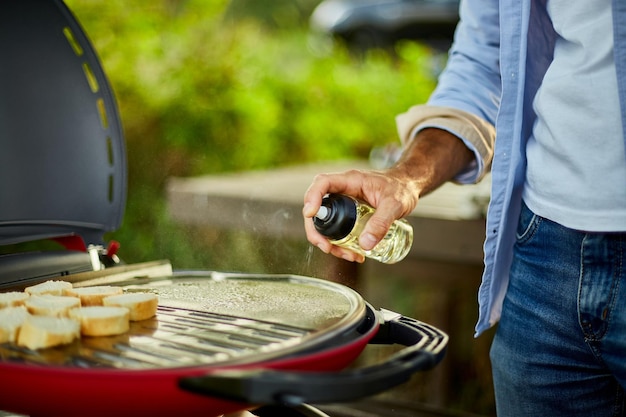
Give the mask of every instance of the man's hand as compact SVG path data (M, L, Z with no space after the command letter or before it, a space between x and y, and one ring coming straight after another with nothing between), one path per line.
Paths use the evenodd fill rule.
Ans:
M384 170L351 170L339 173L326 173L317 175L304 195L303 213L307 240L324 252L349 261L363 262L365 257L352 251L333 245L315 229L312 219L318 211L323 197L329 193L337 193L346 194L362 200L374 207L376 211L369 220L359 238L359 244L365 250L370 250L384 237L393 222L397 219L408 216L415 208L420 197L452 178L472 161L474 155L457 137L445 131L437 129L426 129L421 131L405 150L399 161L391 168Z

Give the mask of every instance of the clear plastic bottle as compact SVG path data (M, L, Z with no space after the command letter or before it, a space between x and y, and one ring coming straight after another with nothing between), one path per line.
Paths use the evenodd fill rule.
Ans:
M392 225L384 238L375 247L368 251L363 250L358 243L358 239L366 223L375 211L372 207L362 201L346 195L338 194L328 194L322 201L322 205L313 220L316 228L320 233L328 238L331 243L362 254L367 257L388 264L399 262L407 255L412 245L413 237L413 230L409 223L403 219L396 220Z

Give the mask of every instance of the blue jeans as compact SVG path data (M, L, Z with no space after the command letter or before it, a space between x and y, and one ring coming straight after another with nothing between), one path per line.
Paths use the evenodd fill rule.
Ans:
M588 233L572 230L534 214L524 205L521 213L513 264L501 319L491 349L491 355L498 416L538 416L545 417L564 416L605 417L626 415L625 391L626 385L626 248L626 233Z

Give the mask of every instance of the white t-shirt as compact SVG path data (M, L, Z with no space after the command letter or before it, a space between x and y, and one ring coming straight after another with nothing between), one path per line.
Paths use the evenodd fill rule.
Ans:
M554 57L534 100L534 108L538 116L527 149L528 168L524 194L525 203L537 214L573 229L588 231L626 231L626 156L620 114L620 109L613 52L612 13L611 0L578 1L564 0L548 0L548 10L558 37L554 52Z

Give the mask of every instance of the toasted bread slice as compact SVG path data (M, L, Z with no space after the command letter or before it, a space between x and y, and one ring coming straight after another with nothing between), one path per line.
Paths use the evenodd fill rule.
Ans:
M45 294L62 296L65 289L66 290L70 289L73 287L71 283L63 281L56 281L50 280L48 281L25 288L25 292L31 295L45 295Z
M15 342L23 324L29 315L27 309L23 306L18 306L14 307L8 307L0 310L0 343L11 342Z
M156 315L158 303L158 299L156 295L151 293L126 293L126 294L110 296L103 299L103 305L108 306L116 306L125 307L129 309L131 321L139 321L147 319Z
M122 334L129 330L129 309L122 307L91 306L74 309L70 312L70 316L80 322L80 326L81 334L85 336L108 336Z
M4 293L0 293L0 308L12 307L16 307L24 304L24 301L29 298L30 294L23 292L8 292Z
M47 295L36 295L28 298L24 304L30 313L34 315L38 315L58 317L69 317L69 310L80 307L80 299L75 297Z
M111 286L94 286L92 287L71 288L64 291L64 295L80 298L81 306L102 306L102 298L109 296L123 294L123 290L121 287Z
M19 332L17 339L17 344L28 348L32 350L51 347L59 345L68 344L80 337L80 325L78 321L74 319L44 316L37 316L29 315L24 322Z

